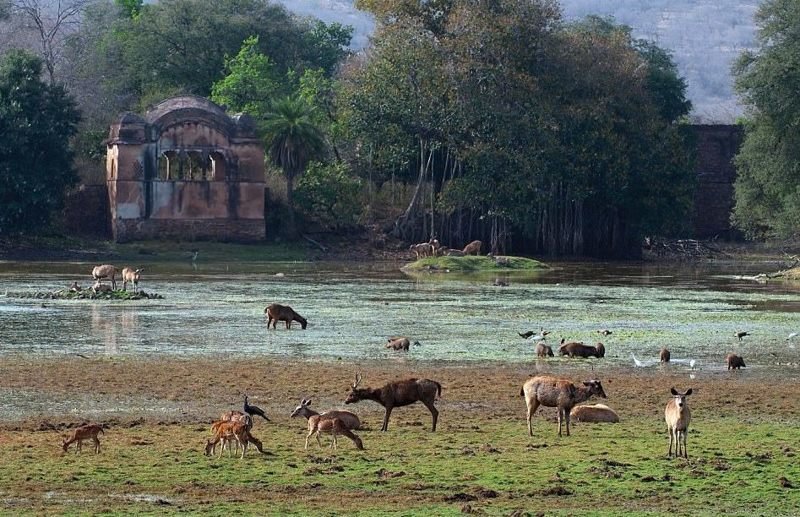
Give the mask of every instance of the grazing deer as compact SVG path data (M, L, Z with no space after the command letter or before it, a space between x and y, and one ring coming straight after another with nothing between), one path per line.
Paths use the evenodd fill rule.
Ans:
M669 442L668 457L672 457L673 441L675 444L675 457L681 456L681 443L682 445L684 458L688 458L687 449L687 437L688 427L691 420L691 412L685 399L691 395L693 390L691 388L683 394L679 394L673 386L671 393L673 397L667 404L664 411L666 424L668 428L669 436Z
M480 255L482 245L482 241L478 240L474 240L465 246L463 250L464 255Z
M296 313L291 307L273 303L267 307L264 312L268 319L268 329L271 323L274 330L275 329L278 321L284 321L287 329L291 329L291 322L296 321L300 322L302 329L306 329L307 325L307 320L297 313Z
M112 284L112 290L116 290L116 276L118 272L117 268L115 266L106 264L106 265L95 266L92 271L92 275L93 279L99 283L102 279L109 278Z
M100 442L97 434L104 434L103 428L97 424L87 424L82 426L75 428L69 437L65 437L62 443L63 451L66 453L70 444L77 442L76 453L80 453L82 449L82 442L89 439L93 440L95 453L100 453Z
M303 399L291 414L291 418L302 416L307 418L308 422L308 432L305 442L305 449L307 449L310 437L316 434L316 439L321 448L320 433L333 434L332 448L337 449L337 435L341 434L351 439L359 450L363 450L363 444L360 438L350 431L360 427L360 421L356 415L348 411L339 411L341 410L330 411L320 414L310 408L311 399Z
M432 432L435 432L439 413L433 404L438 394L440 398L442 388L441 384L433 380L412 378L388 383L381 388L358 388L362 378L361 374L356 374L356 378L351 387L351 391L345 401L346 404L354 403L364 400L373 400L386 408L381 431L387 431L389 418L394 407L400 407L412 404L416 402L422 402L432 414Z
M583 382L583 386L575 386L571 381L550 376L537 376L526 381L520 391L520 396L524 396L526 400L529 435L533 437L532 428L532 417L540 405L558 408L558 421L559 427L558 434L562 437L562 422L566 421L566 435L570 436L570 414L573 407L578 403L588 400L591 396L596 395L603 398L607 397L599 380L591 380Z
M123 290L127 290L127 284L132 282L134 289L134 293L136 293L138 289L138 285L140 278L140 274L145 268L135 269L137 270L127 267L122 270L123 286Z
M213 455L217 444L221 442L220 457L227 446L230 451L232 445L238 453L240 441L235 435L233 427L236 423L243 425L246 432L242 437L246 439L248 443L252 443L260 453L265 454L262 442L256 438L250 433L253 423L252 418L248 415L239 411L233 410L222 414L220 420L213 422L211 428L213 438L207 441L205 455Z
M571 358L575 357L584 358L595 356L594 357L600 358L604 357L605 349L601 342L597 347L583 344L583 342L567 342L562 338L559 348L559 353L561 356L566 355Z
M553 357L554 355L553 351L551 347L541 342L537 344L536 351L537 357L543 358L544 357Z
M671 354L669 350L666 348L662 348L660 352L660 362L663 363L669 363L671 358Z

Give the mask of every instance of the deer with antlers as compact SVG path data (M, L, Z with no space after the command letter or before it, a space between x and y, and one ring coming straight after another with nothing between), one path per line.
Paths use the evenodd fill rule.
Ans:
M372 400L384 406L385 412L381 431L387 431L389 418L394 407L406 406L421 401L432 414L432 432L435 432L439 413L433 404L437 397L441 395L442 385L434 380L410 378L405 380L390 382L380 388L358 388L363 376L357 372L355 380L351 387L351 391L345 401L346 404L354 403L364 400Z

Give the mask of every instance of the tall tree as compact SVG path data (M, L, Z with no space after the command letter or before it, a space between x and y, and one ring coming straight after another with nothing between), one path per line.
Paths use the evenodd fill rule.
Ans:
M297 96L291 96L275 101L262 126L272 163L281 168L285 176L287 185L287 203L288 211L287 234L293 237L297 234L293 201L294 180L304 171L311 160L322 156L325 149L324 136L313 121L313 115L307 103Z
M61 86L48 84L42 81L42 59L21 51L10 51L0 63L0 133L3 137L0 141L0 235L5 235L35 232L47 227L52 213L62 206L65 189L78 179L72 169L72 154L69 147L69 139L75 133L79 115L72 101Z
M793 0L767 0L761 4L756 16L758 26L757 49L743 53L734 65L735 86L743 101L749 108L749 119L745 126L745 139L736 160L737 176L735 187L736 201L733 217L734 223L752 237L797 237L800 233L800 128L800 34L800 3Z
M37 35L40 47L39 51L46 69L50 83L55 85L56 77L56 69L61 61L65 38L79 27L81 16L92 0L63 0L55 3L37 0L12 0L12 7L14 14L18 15Z

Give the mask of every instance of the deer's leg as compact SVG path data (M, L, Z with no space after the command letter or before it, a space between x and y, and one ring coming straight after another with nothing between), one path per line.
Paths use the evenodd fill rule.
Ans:
M305 444L305 449L307 450L309 442L310 437L314 434L314 430L310 430L307 435L306 437Z
M393 408L390 404L385 407L385 414L381 431L388 431L388 426L389 418Z
M345 436L351 440L356 445L357 449L361 450L363 449L363 445L359 437L353 433L346 426L342 425L337 428L337 432Z
M674 429L670 428L668 429L669 435L669 443L668 454L668 458L672 457L673 437L673 430Z
M683 448L684 458L688 459L687 442L688 429L684 429L682 432L683 442Z
M262 442L250 434L248 434L248 441L254 445L260 453L265 454L263 450L263 446Z
M81 439L77 441L76 454L81 453L82 449L82 439Z
M285 319L285 327L287 330L291 328L291 319L287 319L286 321Z
M533 437L532 428L532 418L538 408L539 404L538 400L534 399L527 402L527 416L528 424L529 436Z
M316 440L320 448L324 447L323 446L321 442L320 435L320 431L319 428L316 432Z
M100 442L96 435L91 439L93 439L95 451L96 454L100 452Z
M569 408L564 408L563 412L565 421L566 421L566 435L570 437L570 419L571 417Z
M424 405L428 408L431 413L432 417L432 432L435 432L438 419L439 412L435 407L433 401L423 401Z

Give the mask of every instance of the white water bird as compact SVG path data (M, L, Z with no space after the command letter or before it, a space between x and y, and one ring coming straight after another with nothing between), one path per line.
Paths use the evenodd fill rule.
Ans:
M796 332L791 332L786 339L789 340L790 340L800 335L800 333Z
M659 360L650 360L642 361L636 358L634 354L632 352L631 356L634 362L635 367L649 367L659 363L661 361Z

